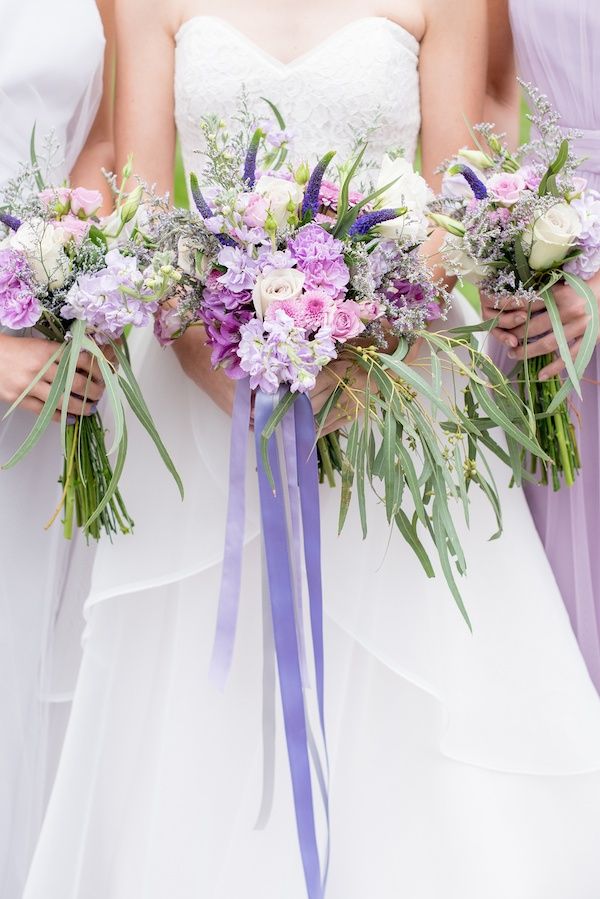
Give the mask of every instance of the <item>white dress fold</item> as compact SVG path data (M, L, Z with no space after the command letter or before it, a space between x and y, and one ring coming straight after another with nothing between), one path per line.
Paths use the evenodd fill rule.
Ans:
M13 470L0 472L0 895L4 899L21 899L24 882L39 832L62 741L67 712L61 701L71 697L80 657L81 611L87 594L93 553L80 541L65 542L59 523L47 533L43 528L58 504L62 461L58 428L51 427L31 454ZM94 0L0 0L0 188L18 174L21 164L28 163L31 132L36 125L37 146L44 171L57 183L61 183L78 157L94 119L102 93L104 38L101 19ZM18 411L0 425L0 463L7 462L35 423L32 414ZM52 135L58 151L45 159L46 138ZM7 409L0 402L0 420Z

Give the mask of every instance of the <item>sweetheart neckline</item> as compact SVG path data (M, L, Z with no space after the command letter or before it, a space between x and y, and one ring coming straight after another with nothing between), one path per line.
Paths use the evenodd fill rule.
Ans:
M274 67L284 71L291 71L304 63L346 32L367 22L379 22L392 27L407 38L415 55L419 53L420 43L413 33L398 23L384 16L366 16L355 19L336 29L308 50L287 62L275 56L226 19L218 16L200 14L188 18L179 28L175 35L176 45L185 31L192 25L199 22L212 22L217 24L224 30L229 32L248 45Z

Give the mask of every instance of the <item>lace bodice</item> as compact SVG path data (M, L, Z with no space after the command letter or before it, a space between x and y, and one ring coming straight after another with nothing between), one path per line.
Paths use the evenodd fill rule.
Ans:
M243 85L251 104L266 96L280 108L293 135L291 151L293 158L311 160L334 148L341 159L348 158L355 149L357 138L369 137L368 155L374 163L387 150L401 146L410 160L414 156L420 125L418 59L419 45L414 36L397 24L383 17L362 18L340 29L308 52L286 64L267 53L224 20L210 16L198 16L186 21L177 34L175 89L176 117L186 170L199 170L197 153L201 148L200 118L216 113L228 122L237 111Z

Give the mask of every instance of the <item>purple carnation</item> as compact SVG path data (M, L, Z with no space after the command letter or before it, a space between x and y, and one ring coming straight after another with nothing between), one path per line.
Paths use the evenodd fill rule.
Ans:
M300 229L294 239L289 243L289 247L300 271L305 274L305 290L323 290L333 299L339 298L345 293L350 277L350 272L344 260L342 242L336 239L319 225L312 223Z
M41 313L41 306L30 288L31 272L24 256L20 253L11 249L1 249L0 254L0 326L15 330L34 326L39 320Z
M143 327L153 322L153 316L158 308L158 302L146 300L142 288L143 277L134 258L123 256L119 250L111 250L106 257L106 267L96 273L81 275L68 292L66 304L61 308L61 316L67 319L77 319L85 321L96 333L99 340L118 339L128 325Z
M442 314L439 304L435 301L435 297L431 285L426 286L403 279L398 279L393 282L386 292L386 298L389 303L399 309L425 309L427 321L432 321L440 318Z

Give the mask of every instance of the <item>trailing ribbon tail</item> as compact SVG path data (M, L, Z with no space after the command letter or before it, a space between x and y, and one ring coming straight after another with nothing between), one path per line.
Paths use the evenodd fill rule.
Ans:
M248 439L251 409L251 392L248 379L237 383L233 410L230 461L228 506L222 579L219 600L216 633L210 667L210 678L220 689L224 688L232 663L238 615L241 585L245 519L245 482Z
M289 762L294 799L297 828L308 899L325 899L325 877L321 870L311 774L309 735L300 665L294 601L293 579L288 542L285 501L283 495L282 468L276 438L271 436L268 446L268 456L275 484L274 493L260 455L262 434L274 410L273 399L258 391L255 401L255 437L257 449L260 501L274 636ZM296 433L300 432L303 449L309 440L314 445L314 419L310 416L310 430L306 433L307 418L296 424ZM322 670L322 658L316 662L317 670ZM318 684L317 689L322 699L322 684ZM317 638L320 630L316 626Z

